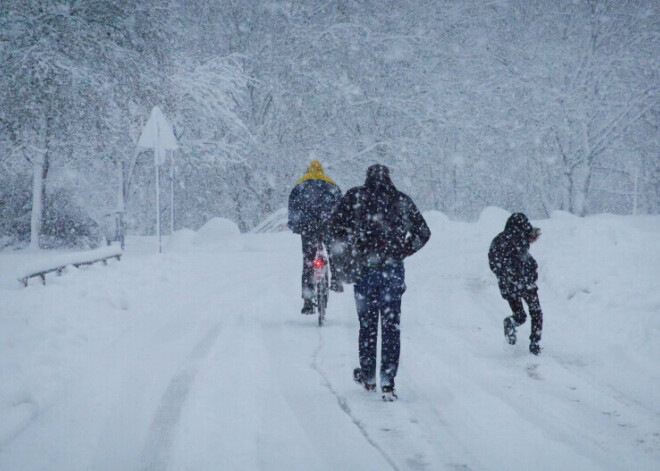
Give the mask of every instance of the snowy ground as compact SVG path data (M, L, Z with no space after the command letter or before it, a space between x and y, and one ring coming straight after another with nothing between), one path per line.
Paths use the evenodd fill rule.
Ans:
M540 265L540 297L545 316L541 358L527 353L528 323L520 329L518 346L505 345L501 323L508 311L485 260L489 242L503 227L507 213L488 208L477 223L451 222L439 213L426 213L433 235L427 247L406 262L408 288L403 301L401 367L397 379L398 403L382 403L378 394L365 392L352 382L352 370L357 364L357 323L351 289L331 296L327 325L319 329L314 318L299 315L300 239L289 233L236 235L217 224L197 233L181 230L159 256L153 239L131 238L122 261L69 270L62 276L49 275L46 287L33 280L25 289L15 279L20 268L52 256L45 253L0 253L0 469L4 471L33 470L411 470L660 470L660 217L597 216L581 219L562 213L533 223L543 229L540 241L531 248Z

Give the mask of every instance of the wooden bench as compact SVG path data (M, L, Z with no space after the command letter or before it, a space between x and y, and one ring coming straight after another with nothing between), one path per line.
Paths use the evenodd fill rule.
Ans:
M73 266L77 268L86 265L91 265L98 262L102 262L106 266L108 260L115 258L120 262L123 253L112 253L105 255L99 255L94 251L89 255L93 255L93 258L87 259L81 259L81 256L75 257L74 261L63 263L58 263L56 266L30 271L19 278L19 280L26 288L30 278L40 277L44 286L46 283L46 274L56 272L58 276L62 274L63 270L68 266Z

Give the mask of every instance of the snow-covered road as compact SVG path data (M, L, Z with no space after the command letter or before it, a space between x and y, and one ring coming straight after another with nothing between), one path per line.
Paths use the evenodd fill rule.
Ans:
M655 470L660 468L660 295L657 288L660 277L660 218L599 217L580 219L563 214L537 222L544 234L532 251L541 266L540 294L545 316L544 351L538 359L527 354L528 325L521 327L519 346L505 346L501 321L508 311L485 261L489 240L502 228L506 213L490 208L476 224L452 222L437 212L426 215L433 232L430 244L406 263L408 289L403 298L401 367L397 378L398 402L383 403L378 394L363 391L351 379L357 361L357 322L351 289L331 296L327 324L319 329L313 316L301 316L299 239L290 233L241 235L219 243L193 243L194 233L181 234L158 256L151 239L131 238L123 261L89 267L22 288L10 281L11 265L20 255L1 255L0 360L0 470L36 470L504 470Z

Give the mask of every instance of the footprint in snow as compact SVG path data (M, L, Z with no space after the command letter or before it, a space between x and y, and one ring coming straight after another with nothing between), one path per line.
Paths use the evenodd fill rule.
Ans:
M537 363L531 363L533 364L528 364L526 368L527 375L532 379L538 380L542 380L543 379L541 375L539 374L538 370L539 364Z

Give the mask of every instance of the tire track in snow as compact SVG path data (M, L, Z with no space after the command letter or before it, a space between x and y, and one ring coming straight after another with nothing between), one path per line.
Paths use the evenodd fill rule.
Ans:
M188 363L177 375L173 377L161 399L150 428L142 453L140 471L158 471L167 469L174 437L181 415L182 410L198 371L196 364L207 355L215 343L221 331L220 325L218 324L209 330L199 343L195 347L189 356Z
M317 347L313 354L311 366L322 378L324 386L329 390L331 394L335 396L340 409L346 414L364 438L383 458L391 467L394 471L401 471L394 461L372 437L368 433L364 425L352 412L346 398L340 395L332 385L328 377L320 368L318 364L318 356L324 345L324 338L319 327L319 342Z

